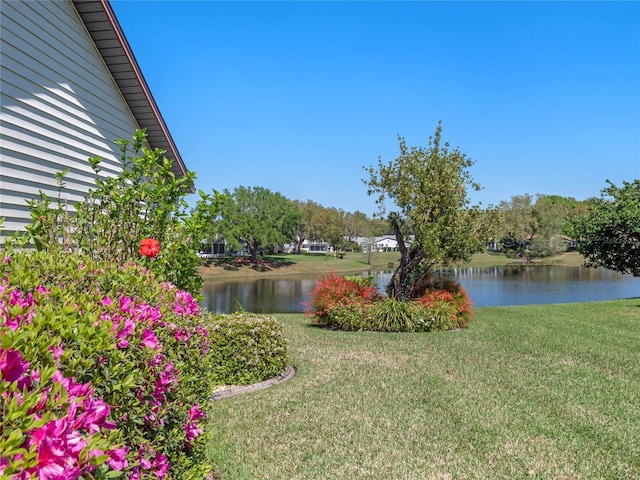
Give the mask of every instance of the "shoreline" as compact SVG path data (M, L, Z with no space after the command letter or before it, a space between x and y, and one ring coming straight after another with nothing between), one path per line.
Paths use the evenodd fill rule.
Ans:
M225 257L205 260L199 270L200 274L204 281L227 280L259 278L275 276L284 276L293 277L324 274L331 272L338 274L356 274L372 270L394 269L397 265L399 253L395 252L381 252L373 255L371 265L366 262L366 254L360 253L349 253L342 259L336 257L321 255L308 255L283 254L260 257L254 265L247 257ZM459 266L472 267L525 266L583 266L583 257L578 252L568 252L549 257L535 260L531 262L525 262L516 258L511 258L501 254L485 253L474 255L472 262Z

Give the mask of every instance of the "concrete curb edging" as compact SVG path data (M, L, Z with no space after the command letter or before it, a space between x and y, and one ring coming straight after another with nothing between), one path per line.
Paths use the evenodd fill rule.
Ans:
M216 391L213 392L211 400L214 401L225 399L239 394L248 393L259 390L264 389L276 384L282 383L292 378L296 372L295 368L288 364L287 364L284 371L280 374L274 377L258 383L244 386L233 386L229 388Z

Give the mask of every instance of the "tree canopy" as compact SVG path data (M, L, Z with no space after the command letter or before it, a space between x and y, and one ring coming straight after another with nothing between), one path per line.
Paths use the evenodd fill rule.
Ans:
M586 201L587 211L571 222L569 233L578 240L578 250L585 258L585 267L603 267L619 272L636 276L640 276L640 180L636 179L632 182L624 182L621 188L607 180L608 186L602 190L600 198L593 198Z
M220 230L228 240L234 240L237 246L245 244L250 249L252 261L256 261L260 248L273 247L278 248L284 244L293 241L298 227L302 220L302 215L294 203L278 192L274 192L262 187L250 187L238 186L231 192L225 190L226 201L221 205L221 221Z
M467 194L467 187L479 189L479 185L474 182L468 170L474 162L457 148L452 148L441 140L441 124L439 123L433 136L429 138L427 147L408 147L404 138L398 136L400 153L396 159L386 164L379 159L377 168L371 166L367 168L370 178L366 181L369 195L377 195L377 202L382 214L386 215L387 201L393 202L393 209L387 217L396 238L401 256L400 262L387 288L387 295L403 300L411 297L413 286L419 281L437 264L455 264L469 261L473 253L481 251L485 246L484 228L478 221L480 211L478 207L471 207Z

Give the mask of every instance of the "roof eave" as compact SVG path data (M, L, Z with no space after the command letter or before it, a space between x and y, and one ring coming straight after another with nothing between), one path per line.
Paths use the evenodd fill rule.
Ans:
M122 94L139 126L146 129L149 145L153 148L158 148L166 151L166 157L173 162L173 171L176 176L182 177L187 174L187 169L182 159L142 73L131 48L108 0L71 0Z

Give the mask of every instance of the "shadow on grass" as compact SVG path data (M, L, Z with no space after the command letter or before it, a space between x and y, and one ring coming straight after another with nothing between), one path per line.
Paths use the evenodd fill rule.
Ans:
M248 257L220 257L218 258L208 259L203 262L203 266L209 266L220 267L227 271L236 271L242 268L249 268L258 272L267 272L293 265L295 263L283 257L271 257L268 259L257 258L255 262Z

